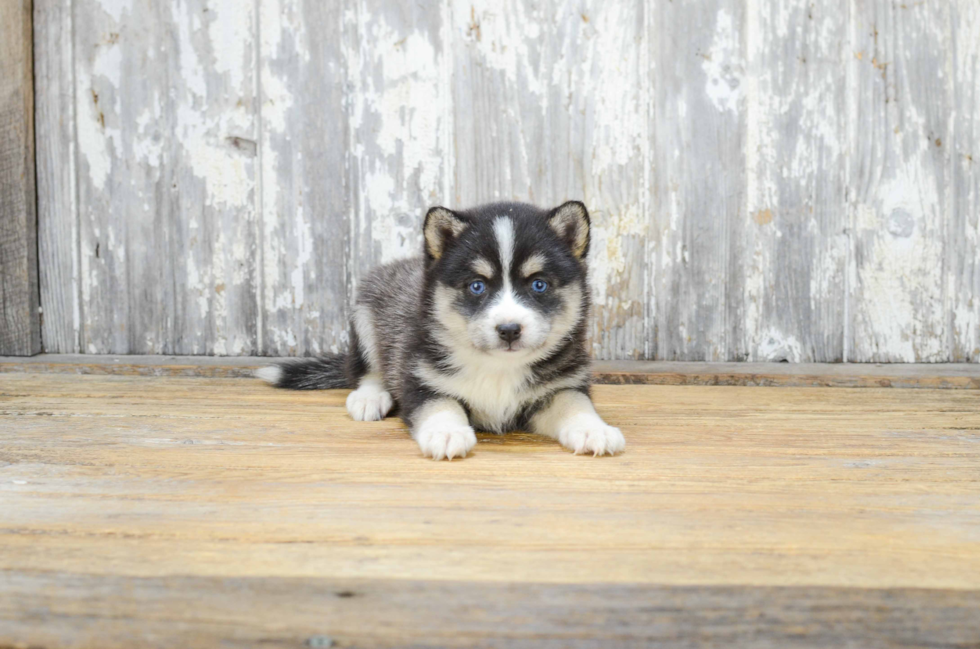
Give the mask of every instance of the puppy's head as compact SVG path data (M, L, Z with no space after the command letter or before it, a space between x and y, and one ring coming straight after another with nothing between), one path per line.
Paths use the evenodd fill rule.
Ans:
M590 222L588 213L583 203L572 201L550 210L543 210L526 204L498 203L464 211L453 211L440 207L432 208L425 217L424 234L427 263L426 275L431 307L431 316L436 320L443 343L452 348L474 349L489 355L516 360L541 357L564 340L585 317L587 308L585 281Z

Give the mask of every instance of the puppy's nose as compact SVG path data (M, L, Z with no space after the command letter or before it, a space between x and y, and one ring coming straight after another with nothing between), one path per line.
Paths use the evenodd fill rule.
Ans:
M500 324L496 327L499 337L506 342L510 343L516 340L520 337L522 328L520 324L514 323Z

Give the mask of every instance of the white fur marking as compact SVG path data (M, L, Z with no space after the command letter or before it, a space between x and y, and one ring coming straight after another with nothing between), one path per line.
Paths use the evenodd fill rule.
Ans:
M590 452L594 455L615 454L625 450L625 440L620 429L608 425L600 418L588 396L578 391L566 390L555 395L551 403L532 418L531 427L533 432L555 438L566 448L577 454Z
M255 377L260 379L272 385L278 385L278 384L282 377L283 371L281 367L277 366L267 366L258 369L254 373Z
M361 378L358 388L349 394L346 401L346 406L351 418L357 421L376 421L384 419L393 406L393 400L389 392L384 389L383 382L379 374L368 374Z
M465 411L456 400L442 398L424 404L415 415L416 423L412 433L423 455L437 460L446 459L450 460L454 457L465 457L477 442L473 428L469 424Z
M471 330L485 341L487 347L501 349L502 342L499 338L496 327L503 324L515 323L521 326L521 336L517 343L517 349L535 349L544 342L550 331L550 325L545 317L533 309L526 307L517 297L509 286L500 292L493 303L477 318L470 323Z
M505 292L511 290L510 279L511 264L513 260L514 246L514 230L512 221L506 217L497 217L494 223L494 231L497 241L501 264Z
M507 432L521 409L555 390L581 385L587 378L590 369L584 368L544 385L528 387L531 374L528 365L507 363L496 359L490 363L484 355L482 364L466 363L460 365L457 373L450 375L441 373L427 363L421 363L415 371L416 376L431 387L443 393L463 400L469 405L473 422L482 429L499 433Z

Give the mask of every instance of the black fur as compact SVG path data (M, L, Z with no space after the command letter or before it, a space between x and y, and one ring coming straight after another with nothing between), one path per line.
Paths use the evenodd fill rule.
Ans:
M281 374L275 386L288 389L301 390L337 389L354 387L354 382L350 380L347 370L347 354L336 354L322 357L283 362L279 367Z

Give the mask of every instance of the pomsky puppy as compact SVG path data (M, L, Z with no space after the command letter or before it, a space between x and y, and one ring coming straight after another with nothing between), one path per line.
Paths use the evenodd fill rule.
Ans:
M623 450L626 442L620 430L602 422L589 398L590 370L585 341L589 305L586 258L590 241L590 219L584 204L572 200L548 211L520 203L495 203L460 212L437 206L429 210L424 221L424 256L383 265L373 270L360 286L350 328L350 350L345 354L293 361L260 369L257 376L276 386L293 389L356 388L345 401L350 416L357 421L381 420L396 407L424 455L438 460L465 456L477 442L474 430L502 433L519 428L552 437L574 453L614 454Z

